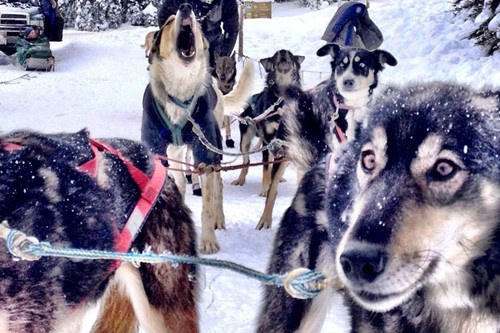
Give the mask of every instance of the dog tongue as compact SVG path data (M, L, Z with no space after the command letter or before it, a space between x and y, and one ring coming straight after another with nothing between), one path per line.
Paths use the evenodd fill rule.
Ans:
M184 26L190 26L192 22L191 19L192 18L186 18L182 20L181 25Z

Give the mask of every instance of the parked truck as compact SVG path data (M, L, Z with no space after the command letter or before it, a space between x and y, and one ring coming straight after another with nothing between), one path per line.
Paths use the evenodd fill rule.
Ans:
M38 26L43 35L50 31L49 41L58 41L62 40L63 21L58 12L57 7L53 8L54 12L51 16L47 15L47 10L44 11L40 0L0 0L0 51L9 55L15 53L15 43L21 32L28 26ZM53 5L58 3L52 1Z

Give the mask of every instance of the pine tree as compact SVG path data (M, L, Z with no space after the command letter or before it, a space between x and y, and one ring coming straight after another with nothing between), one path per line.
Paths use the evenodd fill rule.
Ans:
M475 23L476 27L466 38L474 40L476 44L481 46L485 51L487 55L491 55L495 52L499 50L500 44L500 0L454 0L453 6L455 14L465 13L468 18Z
M95 24L92 14L92 8L93 10L92 4L90 0L76 0L76 7L75 28L79 30L92 30L91 27L93 27Z

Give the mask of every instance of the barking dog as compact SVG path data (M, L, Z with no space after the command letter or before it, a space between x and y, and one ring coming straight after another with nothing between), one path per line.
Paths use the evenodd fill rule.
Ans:
M239 113L244 106L251 93L253 70L251 62L247 62L239 81L234 90L223 97L216 85L215 81L208 72L208 43L202 34L201 28L197 22L190 4L185 3L181 5L176 15L170 17L158 33L150 53L150 67L151 80L145 92L143 102L142 139L148 143L154 153L164 155L166 150L172 168L181 169L182 165L177 162L183 160L183 149L186 144L192 148L196 166L202 163L216 166L220 164L221 157L217 151L209 150L198 136L202 134L193 132L193 123L200 127L203 135L210 144L218 149L222 149L220 130L224 113L230 114ZM202 230L200 248L203 253L212 253L219 250L219 246L213 229L225 229L225 224L222 203L222 182L218 171L202 175ZM186 188L185 177L179 172L174 172L172 175L183 196Z
M296 166L300 174L304 174L315 162L331 151L340 154L342 142L350 141L355 138L357 132L367 117L368 111L367 106L378 83L378 76L386 64L394 67L398 62L389 52L382 50L368 51L363 49L344 47L331 43L325 45L316 52L318 56L332 55L332 77L304 94L299 88L290 88L287 92L288 96L282 123L284 138L288 145L287 156ZM264 210L256 229L270 228L272 224L272 215L277 193L278 184L287 166L286 162L273 165L271 177L271 182Z
M286 89L291 86L300 87L300 64L304 61L304 56L299 56L293 55L289 50L279 50L272 57L260 59L260 62L267 73L266 82L266 86L263 91L252 96L252 103L240 115L241 118L248 118L253 120L252 126L242 122L239 125L241 137L240 144L240 149L242 153L247 153L250 149L252 139L256 136L258 136L262 144L266 145L272 141L276 136L278 128L281 118L284 94ZM263 165L263 171L261 196L266 196L270 185L270 169L268 165ZM244 185L248 171L248 167L242 169L238 178L231 183L234 185ZM265 149L262 153L263 157L263 162L269 162L269 151ZM250 160L248 155L244 155L243 160L244 164L249 164Z
M500 93L474 92L463 86L436 82L386 90L377 100L367 128L363 130L332 170L328 170L324 160L305 175L293 203L284 216L269 270L275 273L283 273L298 267L316 268L332 279L337 275L345 287L345 304L350 308L352 332L499 332L500 328L500 250L500 146L497 141L500 134ZM318 332L324 317L320 310L325 308L332 291L324 290L313 302L292 299L277 288L269 287L266 291L265 304L259 320L259 332ZM328 189L325 189L325 175L333 173Z
M92 250L127 251L130 246L142 251L149 245L155 254L167 251L188 255L196 255L196 238L190 214L173 182L160 176L166 169L151 158L146 147L132 141L112 139L90 144L87 134L83 131L73 134L44 135L31 132L17 132L0 137L0 215L10 226L40 240L59 246ZM4 240L0 240L0 331L6 333L79 332L85 310L102 296L100 320L94 325L93 332L136 332L136 319L147 332L198 332L196 303L197 287L195 266L185 265L175 268L169 264L142 264L139 269L129 264L123 264L116 269L119 263L103 260L79 260L43 257L35 261L13 261ZM147 196L136 179L151 179L164 179L158 183L159 195L134 239L133 228L139 200Z

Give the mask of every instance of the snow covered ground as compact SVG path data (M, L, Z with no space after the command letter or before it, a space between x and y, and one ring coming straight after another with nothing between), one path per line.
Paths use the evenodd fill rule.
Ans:
M119 137L139 139L142 108L142 94L148 82L147 62L140 46L147 32L154 29L124 25L120 29L95 33L64 30L64 42L51 44L56 61L56 71L51 73L25 72L13 65L0 65L0 131L5 132L16 129L29 128L47 132L76 131L86 127L94 137ZM483 57L482 51L463 38L473 27L473 23L452 15L450 3L446 0L405 0L395 1L371 0L370 16L384 34L382 48L392 53L399 61L399 66L387 68L380 77L381 85L411 81L448 80L467 83L476 88L487 86L500 89L500 52L491 57ZM281 184L274 212L274 226L272 230L254 231L264 206L264 198L259 197L261 169L252 167L244 187L236 187L229 184L237 177L239 170L222 173L224 184L224 206L227 230L216 232L221 248L220 252L209 257L234 261L261 271L265 270L273 239L281 215L290 203L297 185L293 168L289 168L284 177L289 181ZM290 49L295 55L304 55L307 59L302 63L304 88L312 87L329 76L330 66L327 58L318 58L314 52L325 43L320 39L326 26L337 9L335 5L316 11L298 7L296 2L273 5L273 19L244 20L244 54L254 61L271 56L281 48ZM199 305L201 331L205 333L252 332L262 290L258 282L231 272L210 268L202 268L201 297ZM336 300L323 331L345 332L346 313ZM187 203L192 210L198 233L200 229L201 200L188 192ZM255 93L264 85L263 70L256 66L255 74L256 78ZM233 123L233 138L239 141L237 125ZM260 156L251 156L252 162L260 161Z

